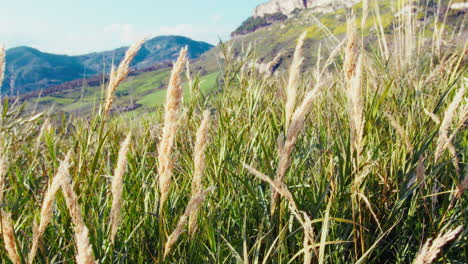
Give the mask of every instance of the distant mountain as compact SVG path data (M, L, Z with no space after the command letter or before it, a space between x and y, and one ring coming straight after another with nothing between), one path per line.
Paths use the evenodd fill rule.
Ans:
M29 47L16 47L6 51L6 77L1 90L2 95L19 95L47 88L67 82L79 79L88 78L109 70L111 63L118 64L123 57L127 48L128 47L124 47L109 51L92 53L84 55L76 56L59 55L42 52L36 49ZM181 48L188 45L190 58L196 58L213 47L211 44L192 40L188 38L179 36L160 36L147 41L134 59L132 66L136 69L142 69L147 68L164 61L170 61L176 59Z

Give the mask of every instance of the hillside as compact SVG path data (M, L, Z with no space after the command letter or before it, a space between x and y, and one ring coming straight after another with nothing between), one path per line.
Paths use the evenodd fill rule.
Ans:
M225 47L230 46L233 54L239 58L250 46L256 63L250 66L262 68L278 56L279 60L276 66L276 74L280 76L285 74L290 64L297 38L302 32L307 31L307 35L304 47L304 62L302 66L302 72L311 72L319 57L318 51L322 60L327 58L328 54L344 39L346 28L346 9L342 8L334 12L318 12L314 9L303 9L297 10L286 19L280 19L246 34L239 35L224 44ZM137 76L131 76L118 90L118 104L117 111L121 112L130 110L140 112L147 111L163 98L170 67L163 67L151 72L146 72ZM46 93L43 97L29 99L29 106L38 109L46 109L55 104L55 109L78 113L90 112L102 99L102 86L93 83L80 87L72 87ZM377 42L378 36L383 34L388 40L389 55L397 51L391 47L392 40L391 36L397 26L393 1L379 1L379 5L370 7L368 18L364 26L364 34L367 50L377 50L382 43ZM191 72L193 76L200 74L202 81L202 91L213 91L223 80L220 67L224 62L220 45L208 51L191 63ZM415 27L425 30L425 40L429 40L432 36L432 24L435 19L436 6L427 4L421 2L421 6L415 8L412 15L417 18ZM466 31L458 32L463 22L466 29L465 11L456 10L448 13L446 21L446 30L455 36L454 41L445 45L462 45L466 36ZM363 10L363 2L353 5L353 10L358 16L358 26L361 26L360 16ZM447 5L440 7L439 21L443 21ZM154 101L150 101L155 98L160 98ZM425 18L424 13L429 13ZM379 24L383 25L380 30Z
M125 47L103 52L99 52L77 56L60 55L45 53L29 47L18 47L7 50L6 55L6 59L8 62L6 70L6 78L1 92L4 95L19 95L47 88L77 79L88 78L109 70L109 67L113 61L120 61L123 57L127 48ZM142 69L150 67L161 62L174 60L177 56L178 51L184 46L188 46L190 51L189 58L196 58L214 46L204 42L195 41L185 37L177 36L160 36L147 41L136 57L132 65L135 69Z

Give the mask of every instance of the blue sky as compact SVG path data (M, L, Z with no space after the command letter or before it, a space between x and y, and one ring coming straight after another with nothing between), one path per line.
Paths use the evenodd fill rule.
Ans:
M255 6L267 0L119 0L0 0L1 11L0 18L0 42L8 48L23 45L27 45L44 51L65 54L81 54L89 52L107 50L127 45L145 36L168 35L182 35L216 44L219 35L224 40L229 39L229 33L235 29L243 21L250 16Z

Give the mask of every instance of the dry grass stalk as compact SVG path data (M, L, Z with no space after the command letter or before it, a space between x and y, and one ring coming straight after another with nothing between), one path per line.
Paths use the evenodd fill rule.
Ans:
M305 39L307 35L307 32L304 32L299 38L296 46L292 63L290 68L288 84L286 89L286 93L287 97L285 106L286 122L286 127L288 127L294 111L296 104L297 96L297 92L300 80L301 68L304 59L302 53L302 49Z
M364 34L364 30L366 25L367 20L369 11L369 0L363 0L363 9L362 13L361 28L363 34ZM364 41L364 38L363 39Z
M305 212L299 210L294 200L293 196L285 184L272 179L254 168L246 164L243 164L243 167L248 170L251 174L268 183L276 192L287 200L289 209L292 214L299 222L303 226L304 230L304 248L306 248L305 252L305 260L309 258L310 249L311 249L310 245L313 244L314 238L313 230L310 224L311 220ZM314 249L317 256L318 254L315 248ZM305 244L309 245L306 247Z
M111 186L111 190L113 198L110 216L110 227L111 225L110 238L112 245L119 226L122 204L123 178L127 165L127 154L129 150L131 137L131 133L129 133L126 138L122 143L119 151L117 165L114 172L114 176L112 180Z
M424 113L430 117L432 121L438 125L440 124L440 119L433 113L424 108Z
M414 261L413 264L429 264L433 263L443 247L447 244L452 240L456 238L459 233L463 231L463 226L460 226L456 228L448 231L444 234L440 234L432 241L431 239L427 240L423 247L419 252Z
M9 258L13 264L21 264L21 260L16 245L14 230L14 229L10 213L2 212L1 218L2 230L4 246L7 254Z
M468 188L468 176L465 176L461 183L457 186L455 194L455 197L459 199L460 198L461 198L464 193Z
M88 235L89 231L85 224L77 196L73 189L72 184L72 180L69 174L64 177L65 178L61 185L62 189L69 212L74 226L74 230L77 248L77 253L76 260L78 264L93 264L97 263L94 257L92 247L90 243Z
M5 47L2 45L0 45L0 88L2 87L3 79L4 81L5 67L6 63L5 56L6 58Z
M216 187L212 186L203 191L200 192L194 196L192 196L186 208L184 213L179 220L178 224L173 232L169 237L165 245L164 252L164 259L169 254L172 248L177 241L179 237L182 233L186 224L191 213L199 209L207 197Z
M46 135L46 132L50 132L51 130L51 124L49 119L47 117L44 122L42 126L41 127L39 134L37 138L36 145L36 151L38 151L41 144L41 141L44 136L45 133Z
M283 54L281 52L277 54L273 60L268 63L266 67L267 73L269 76L273 75L276 70L276 68L278 65L280 61Z
M207 109L203 114L203 119L199 128L196 135L196 142L194 152L194 160L195 170L194 175L192 181L192 196L194 196L202 191L203 187L202 178L204 171L206 167L205 156L205 152L208 145L208 141L210 125L210 113ZM194 210L190 215L189 220L189 235L193 236L197 228L196 222L197 222L198 211Z
M128 75L130 71L130 64L133 59L137 54L141 47L145 41L145 39L142 39L131 46L127 51L124 58L120 64L117 70L112 65L109 82L106 93L106 97L104 109L104 115L107 116L110 112L114 99L115 92L118 86Z
M35 224L35 227L33 231L33 235L32 244L28 258L28 263L32 264L36 255L39 243L46 229L52 218L53 214L53 205L57 191L58 191L65 179L69 173L70 161L71 155L71 151L69 151L65 158L61 163L56 175L53 179L45 195L41 209L40 220L38 225Z
M412 153L413 147L411 143L408 135L405 130L396 120L390 113L386 113L385 115L390 122L391 125L403 139L407 148L407 150L411 153Z
M437 146L435 156L435 160L438 161L444 151L448 148L452 150L453 153L454 149L449 136L449 129L456 114L457 109L463 100L463 98L465 91L465 87L462 87L456 94L452 102L448 107L444 114L444 117L441 123L439 130L439 136L437 142Z
M179 57L173 67L167 92L165 108L164 125L162 138L159 144L158 151L158 172L159 178L160 200L159 208L161 213L168 196L172 178L173 160L171 156L174 142L178 127L178 115L180 111L180 107L182 98L182 88L180 75L187 59L187 46L180 51Z
M351 140L354 149L358 155L362 152L362 148L364 124L363 107L361 85L362 61L362 56L358 55L357 31L354 17L349 19L347 26L347 38L346 53L344 65L344 68L347 86L351 133Z
M310 234L310 232L307 232L305 231L304 234L303 246L305 251L304 252L304 264L308 264L312 263L312 249L311 251L314 242L313 239L313 238ZM312 226L311 221L309 217L305 217L304 230L305 230L312 230Z
M279 163L277 168L275 181L279 183L283 183L286 173L289 168L291 164L291 154L294 147L297 141L298 136L304 125L306 115L308 114L313 103L320 93L320 87L318 84L313 90L308 92L300 106L296 110L293 115L289 126L287 130L285 142L282 141L281 136L278 143L279 149L278 148L279 157ZM271 211L272 215L275 211L279 197L278 193L272 188L271 193L272 200L271 201Z
M416 170L416 176L419 182L424 182L425 178L425 172L424 159L423 155L420 155L417 165ZM421 187L422 189L424 186L424 184L422 184Z

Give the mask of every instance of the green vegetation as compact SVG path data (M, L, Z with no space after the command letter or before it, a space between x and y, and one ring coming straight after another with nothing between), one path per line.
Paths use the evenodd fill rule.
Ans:
M68 110L87 109L87 115L71 116L28 113L19 105L3 101L0 122L0 201L2 219L10 213L14 228L14 244L2 239L0 254L1 262L10 263L11 255L4 249L10 246L17 249L20 260L25 262L30 253L35 224L41 220L41 206L61 163L70 151L69 171L73 186L62 183L54 201L51 222L46 228L35 259L36 263L73 263L85 239L77 241L76 214L81 211L94 257L101 263L373 263L464 263L468 257L467 222L468 141L467 68L463 61L467 47L446 47L437 39L426 43L418 27L414 30L402 26L402 32L383 36L370 32L377 43L362 47L366 36L357 23L347 27L348 40L331 55L324 51L320 67L309 67L307 71L293 70L290 74L298 77L296 86L287 86L289 75L273 75L255 68L259 55L255 49L246 49L240 55L228 45L220 45L220 70L213 73L182 78L184 97L180 106L172 96L170 109L176 113L165 120L164 106L169 71L163 70L131 77L117 89L111 117L105 115L93 104L100 105L103 92L100 87L87 87L69 92L73 97L48 96L38 100L62 105ZM201 175L203 188L216 187L205 199L198 199L198 229L193 233L183 232L164 259L164 247L193 197L194 176L202 165L206 165ZM129 161L123 168L123 191L121 217L115 239L112 244L110 218L115 191L112 185L123 156ZM161 152L170 159L165 168L173 172L166 205L160 208ZM212 124L201 137L197 132L206 109ZM270 211L272 185L283 195L275 210ZM121 108L130 105L132 95L142 107L122 114ZM131 133L129 152L119 155L121 144ZM292 118L287 116L286 104L292 97L295 101ZM194 150L201 142L207 142L206 157ZM438 252L422 261L416 258L431 248ZM391 39L392 54L387 54L380 44ZM167 140L174 136L175 144L167 148L159 147ZM77 193L75 208L70 209L70 193ZM285 166L284 180L278 179L278 172ZM401 26L397 20L387 26ZM171 87L181 87L176 80ZM182 62L178 70L185 69Z
M250 33L260 28L270 25L275 22L287 20L285 19L289 18L285 15L281 13L277 13L273 14L269 14L265 15L262 17L250 17L245 21L233 32L232 33L233 36L238 35L242 35Z

